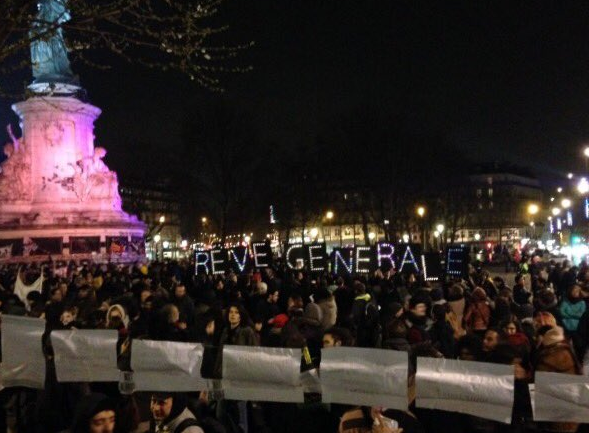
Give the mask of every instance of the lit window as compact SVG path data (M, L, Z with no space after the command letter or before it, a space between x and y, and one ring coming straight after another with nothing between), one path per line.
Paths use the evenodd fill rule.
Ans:
M488 191L488 195L489 197L493 197L493 188L489 188Z

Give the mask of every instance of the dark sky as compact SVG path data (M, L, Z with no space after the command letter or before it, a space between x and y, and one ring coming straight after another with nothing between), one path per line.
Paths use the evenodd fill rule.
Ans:
M256 40L256 46L242 55L242 63L254 66L254 72L227 78L225 99L251 114L264 138L287 144L313 142L315 135L334 118L366 105L388 113L402 113L409 129L439 134L473 159L511 161L548 174L581 169L580 146L589 136L589 2L531 1L385 1L228 0L222 18L231 25L230 36L237 41ZM159 146L162 152L173 150L180 143L180 127L188 106L211 97L210 93L173 74L160 74L118 64L110 72L77 69L93 103L104 110L96 128L97 144L109 149L111 165L122 166L113 160ZM0 124L15 120L9 114L9 100L1 100Z

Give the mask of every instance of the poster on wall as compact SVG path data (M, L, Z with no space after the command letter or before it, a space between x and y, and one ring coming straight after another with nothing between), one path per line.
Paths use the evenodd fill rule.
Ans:
M97 237L70 237L70 254L90 254L94 252L96 253L100 252L100 237L96 236Z
M42 238L25 238L23 247L24 249L24 255L36 256L37 255L61 255L63 248L63 238L59 237L50 238L48 237L44 237Z
M106 239L106 249L108 254L122 254L126 252L129 244L128 239L126 236L111 237L107 236Z
M145 240L143 237L139 236L132 236L129 245L129 249L128 249L130 253L140 255L145 255Z
M0 259L6 259L17 256L23 256L23 238L20 239L4 239L0 240Z

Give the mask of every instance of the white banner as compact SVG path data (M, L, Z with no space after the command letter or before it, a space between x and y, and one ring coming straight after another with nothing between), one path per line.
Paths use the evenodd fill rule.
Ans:
M322 402L357 405L378 406L395 409L406 410L408 405L408 352L399 351L344 347L335 347L322 350L321 354L320 375L322 387Z
M535 372L535 390L533 399L534 421L570 422L589 423L589 378L584 376L547 372Z
M131 366L134 372L133 376L136 391L171 391L192 392L207 389L207 381L201 377L201 368L204 349L201 343L187 343L163 341L141 340L136 339L132 341Z
M3 315L1 319L2 339L2 359L0 384L2 387L21 386L40 389L44 388L46 367L45 360L42 349L42 337L45 327L45 321L40 319L7 315Z
M19 298L26 306L26 299L27 295L31 292L36 291L40 293L42 292L43 276L42 272L35 282L30 285L25 285L21 278L20 267L19 269L15 283L14 294L19 297Z
M116 346L119 333L115 330L60 330L51 332L51 340L54 352L57 381L62 382L118 382L120 374L117 365L117 353Z
M232 400L243 400L285 402L304 402L304 393L300 378L301 354L300 349L294 349L244 346L225 346L223 349L222 382L225 398Z
M512 411L514 396L514 367L510 365L495 364L447 359L417 357L416 387L416 407L442 410L462 413L506 423L511 423Z

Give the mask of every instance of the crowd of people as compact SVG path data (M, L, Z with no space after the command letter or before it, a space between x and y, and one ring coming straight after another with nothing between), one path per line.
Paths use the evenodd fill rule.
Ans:
M468 277L440 282L424 282L421 276L380 269L371 274L347 278L285 269L278 259L274 266L237 275L231 272L220 275L194 275L194 264L188 261L127 265L72 263L60 269L53 263L26 266L0 265L0 308L2 313L43 318L47 322L43 345L47 366L45 390L7 388L0 392L0 431L5 432L10 414L17 411L18 432L129 432L210 433L284 432L399 433L450 431L455 432L585 432L586 426L568 422L550 423L533 422L528 387L537 371L589 375L589 265L545 262L538 257L524 258L524 273L510 274L509 280L492 276L485 270L472 266ZM372 407L325 404L312 392L307 393L305 404L229 401L201 390L188 393L122 394L116 383L57 383L49 334L54 329L117 329L120 370L130 370L129 359L133 339L145 339L203 343L205 350L201 372L204 378L221 379L222 346L232 345L302 348L301 371L320 369L321 350L336 346L352 346L409 352L410 374L414 373L416 356L437 357L514 365L515 396L511 426L473 416L419 408L411 401L408 411ZM19 288L36 280L41 273L44 277L42 287L23 296Z

